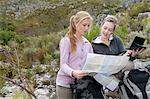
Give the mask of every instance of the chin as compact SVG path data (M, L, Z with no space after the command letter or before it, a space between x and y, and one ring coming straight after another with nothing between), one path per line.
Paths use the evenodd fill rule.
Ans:
M106 36L101 36L106 39L108 37Z
M108 39L108 37L104 36L103 39Z

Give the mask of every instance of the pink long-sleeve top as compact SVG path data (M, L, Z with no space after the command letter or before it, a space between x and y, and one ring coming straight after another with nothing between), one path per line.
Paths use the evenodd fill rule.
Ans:
M77 41L76 45L77 43L77 48L76 52L72 53L71 52L71 46L70 39L68 37L64 37L60 42L60 70L58 72L56 80L56 84L62 86L67 87L69 88L70 86L69 85L74 82L75 77L72 77L72 71L75 70L81 70L85 63L86 59L88 53L92 53L93 51L92 47L90 43L87 39L83 37L84 42L82 43L78 41Z

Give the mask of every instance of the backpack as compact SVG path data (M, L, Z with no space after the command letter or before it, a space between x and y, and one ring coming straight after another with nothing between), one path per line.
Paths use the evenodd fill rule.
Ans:
M123 79L123 85L121 87L121 91L125 97L121 99L150 99L150 89L149 70L145 68L143 69L134 69L128 72L125 72L125 75Z
M74 95L75 99L104 99L102 92L102 85L95 80L92 76L87 76L83 77L84 78L78 80L73 84L70 85L73 90L75 97Z

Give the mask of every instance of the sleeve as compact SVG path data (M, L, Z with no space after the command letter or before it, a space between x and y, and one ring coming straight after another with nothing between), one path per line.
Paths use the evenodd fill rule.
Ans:
M72 72L73 70L71 67L70 69L69 62L70 48L70 43L69 38L63 38L60 42L60 67L64 73L70 76L72 76Z
M90 42L90 48L89 53L93 53L93 48Z
M126 51L126 50L120 38L118 37L116 37L118 47L119 53L125 51Z

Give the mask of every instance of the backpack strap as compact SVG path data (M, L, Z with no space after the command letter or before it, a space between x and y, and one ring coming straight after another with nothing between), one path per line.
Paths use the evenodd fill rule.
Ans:
M133 69L133 70L126 72L125 71L125 76L123 80L124 83L131 92L133 95L138 95L136 94L141 92L143 97L143 99L148 99L148 97L146 91L146 86L148 82L149 78L149 72L148 72L144 69ZM142 96L137 96L140 97Z
M135 94L135 93L132 88L132 87L129 82L128 79L128 77L129 71L126 71L125 74L123 81L123 82L126 86L131 92L134 96Z

